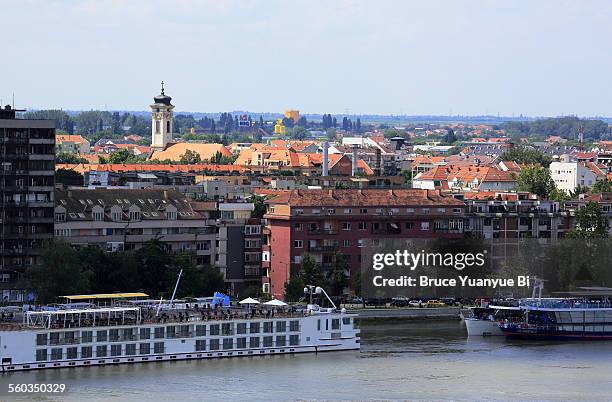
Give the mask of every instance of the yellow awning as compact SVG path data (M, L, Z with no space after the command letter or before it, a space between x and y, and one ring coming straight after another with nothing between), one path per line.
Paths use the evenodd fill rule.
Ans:
M109 294L100 294L80 295L60 296L72 301L75 300L104 299L111 299L126 298L145 297L149 296L145 293L113 293Z

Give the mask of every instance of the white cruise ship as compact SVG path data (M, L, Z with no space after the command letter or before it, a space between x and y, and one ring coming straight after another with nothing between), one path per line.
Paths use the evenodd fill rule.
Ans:
M359 331L355 321L356 315L330 308L324 309L312 304L302 311L256 307L212 309L186 305L176 309L157 311L152 307L116 305L108 307L87 306L49 311L28 311L3 315L0 324L0 345L1 371L12 371L173 360L198 359L353 350L360 349Z

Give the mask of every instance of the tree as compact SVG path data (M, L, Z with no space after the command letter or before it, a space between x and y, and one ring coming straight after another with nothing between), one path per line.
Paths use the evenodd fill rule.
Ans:
M84 158L78 157L77 155L70 153L65 152L61 152L57 154L56 155L56 163L61 164L69 164L88 163L88 160Z
M181 155L179 162L182 164L196 164L201 163L201 159L200 154L189 149L187 149L183 155Z
M357 118L355 126L355 131L358 133L360 133L362 129L361 121L360 118Z
M40 264L33 266L26 274L31 284L35 291L37 300L41 303L46 303L53 302L59 296L67 294L81 294L90 292L93 275L91 271L85 270L77 252L66 243L58 241L53 241L43 251Z
M591 193L596 194L612 192L612 184L609 180L605 179L601 180L597 180L596 183L592 186Z
M570 238L587 239L608 238L608 220L602 213L601 209L598 203L590 201L584 206L578 209L576 213L576 221L575 228L567 234Z
M293 118L289 117L283 117L282 121L282 125L283 125L288 128L293 128L295 125Z
M285 283L285 291L284 295L286 300L290 302L298 302L304 295L304 283L301 277L297 275L294 275L290 277L289 281Z
M310 285L321 286L324 282L324 277L322 272L319 266L315 261L313 257L309 254L302 254L301 259L300 270L299 274L302 280L305 285Z
M130 153L127 149L123 148L110 154L108 158L108 162L111 164L123 164L127 162L130 158L131 154Z
M266 213L265 198L262 196L257 195L253 195L253 196L252 200L254 205L254 209L251 213L251 218L263 219L264 214Z
M535 165L540 165L544 167L548 167L552 160L548 155L546 155L539 151L522 146L516 146L503 153L500 160L505 161L513 161L520 164Z
M457 137L455 134L453 129L451 128L449 128L446 135L443 138L443 143L448 144L446 145L451 145L457 141Z
M408 169L405 169L401 171L401 175L404 176L405 182L407 184L411 182L412 180L412 170Z
M298 126L306 128L308 124L307 120L305 116L301 116L298 121L297 124Z
M353 292L354 292L356 296L361 296L361 288L362 290L361 281L361 272L360 270L352 273L351 278L351 288Z
M521 191L527 191L538 195L543 198L548 198L551 193L556 190L556 185L551 177L550 170L539 166L530 166L522 169L517 179L518 189Z
M345 287L348 285L348 279L347 272L349 271L350 267L346 256L336 251L332 257L332 267L329 273L328 282L332 295L337 296L341 296Z
M84 176L81 174L73 170L60 168L62 169L56 170L55 175L55 179L56 183L63 184L69 186L69 185L76 186L83 186L84 182Z

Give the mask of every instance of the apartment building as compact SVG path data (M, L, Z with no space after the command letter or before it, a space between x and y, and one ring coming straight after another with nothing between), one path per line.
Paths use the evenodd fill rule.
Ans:
M192 202L179 192L174 190L144 189L56 189L55 224L55 236L77 247L97 246L109 251L127 250L140 248L148 240L158 238L165 244L169 252L186 252L192 254L196 265L212 265L214 261L215 231L214 222L203 208L194 209Z
M8 106L0 110L0 162L2 166L0 170L0 220L2 224L0 231L0 297L3 302L19 302L29 300L32 295L28 290L28 284L22 279L26 268L37 263L40 256L40 250L53 235L55 121L51 120L16 119L16 111Z
M598 177L598 173L592 169L592 163L574 162L552 162L549 167L551 173L551 177L555 183L558 189L565 191L567 193L573 192L578 186L585 187L591 187L596 181ZM604 179L606 174L602 172Z
M277 298L283 298L285 284L291 275L299 272L302 255L308 253L325 269L331 267L334 253L339 252L348 258L351 274L360 270L361 249L364 245L364 239L401 238L444 238L463 237L466 206L464 202L449 196L443 196L438 190L398 189L361 189L309 190L285 190L267 201L266 225L262 258L263 267L267 270L262 289Z

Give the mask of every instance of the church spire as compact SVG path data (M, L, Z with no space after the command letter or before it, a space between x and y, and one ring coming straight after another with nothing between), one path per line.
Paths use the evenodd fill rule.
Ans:
M164 81L161 81L161 95L165 95L164 90Z

